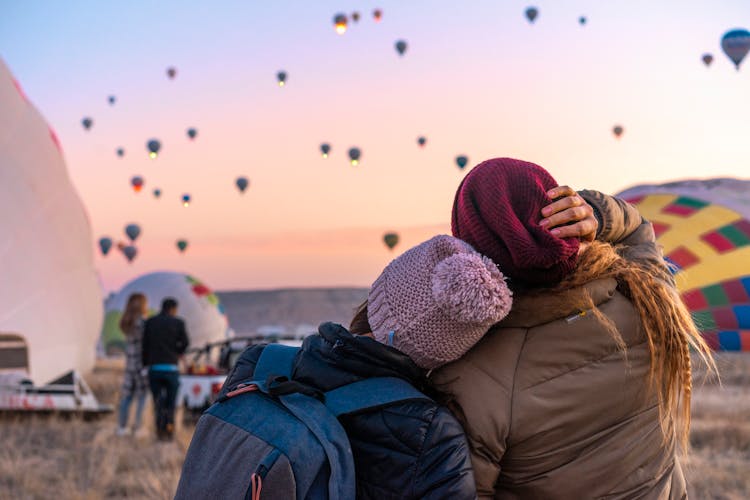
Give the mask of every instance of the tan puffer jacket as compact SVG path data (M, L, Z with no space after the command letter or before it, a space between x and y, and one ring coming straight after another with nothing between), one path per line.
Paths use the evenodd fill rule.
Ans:
M656 398L646 390L650 359L649 352L636 311L612 279L600 279L574 290L538 297L516 295L510 316L494 327L465 357L434 372L432 382L453 396L472 448L472 461L478 492L481 498L524 499L669 499L686 497L685 481L675 453L674 437L663 447ZM631 258L661 260L650 224L642 220L634 207L594 192L583 193L603 218L601 240L623 243L621 251ZM627 359L618 349L610 333L599 319L588 311L579 310L585 287L602 313L615 323L627 346Z

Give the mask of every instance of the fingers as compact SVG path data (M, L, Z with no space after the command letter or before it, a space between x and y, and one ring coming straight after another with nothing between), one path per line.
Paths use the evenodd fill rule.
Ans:
M595 239L598 223L594 215L592 207L569 186L559 186L547 192L549 197L557 200L542 208L542 214L545 218L540 221L540 225L549 229L551 233L561 238L576 237L586 241L591 241Z
M569 186L563 185L564 186L559 186L552 189L547 192L547 195L549 198L554 200L558 198L565 197L576 196L577 192Z
M592 216L591 218L587 218L576 223L554 228L549 232L560 238L578 238L584 241L592 241L595 239L596 231L598 225L596 219Z

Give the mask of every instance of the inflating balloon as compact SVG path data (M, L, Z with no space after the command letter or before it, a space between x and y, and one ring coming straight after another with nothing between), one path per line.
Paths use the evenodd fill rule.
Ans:
M721 44L723 50L727 56L735 65L737 70L739 70L740 65L750 49L750 32L744 29L736 29L728 32L722 37Z
M398 40L395 44L395 48L399 55L403 56L406 51L408 47L408 45L406 41L402 40Z
M176 246L182 254L186 249L188 245L188 241L183 239L181 239L176 242Z
M399 240L399 236L397 233L393 232L388 232L390 233L386 233L383 237L383 240L386 246L391 250L398 244Z
M132 185L134 191L136 192L140 192L144 184L144 181L142 177L139 176L135 176L131 178L131 187Z
M702 60L705 66L710 66L713 61L713 57L711 54L707 53L702 56Z
M320 148L321 154L324 159L327 158L331 149L330 145L327 143L321 143Z
M246 177L242 176L243 177L238 177L235 182L235 183L237 187L241 193L244 193L247 188L249 184L249 180Z
M420 147L424 147L427 141L426 137L422 136L420 136L419 138L418 136L417 142Z
M83 126L85 130L89 130L93 124L93 120L89 117L85 117L81 120L82 126Z
M108 101L110 105L114 105L116 101L116 96L112 95L111 94L108 98Z
M278 85L283 87L285 85L287 77L287 73L284 71L279 71L277 74Z
M174 79L177 73L177 72L176 68L172 67L169 67L167 70L167 75L169 79Z
M131 245L127 245L122 248L122 251L126 258L127 258L128 262L131 262L136 258L137 254L137 249L135 246Z
M579 16L579 23L582 27L583 26L587 23L587 18L585 16L581 16L580 18Z
M624 129L623 127L619 125L615 125L612 130L612 131L616 138L620 138L624 131Z
M108 237L103 237L99 239L99 245L102 255L106 256L109 252L113 244L112 239Z
M539 13L538 9L535 7L530 7L525 10L525 15L527 18L529 22L533 24Z
M162 193L161 189L157 188L156 187L153 191L153 196L158 199L161 195Z
M356 166L358 165L360 157L361 157L361 152L359 148L354 147L349 149L348 153L350 160L351 165Z
M123 157L125 153L124 149L122 148L118 148L116 151L117 156L119 157Z
M344 13L339 13L334 16L333 22L336 31L339 35L343 35L347 29L347 17Z
M160 141L156 139L152 139L147 142L147 149L149 152L149 158L153 159L157 158L161 145Z
M188 207L191 201L191 196L188 194L184 194L181 198L182 203L184 207Z
M373 17L376 22L380 22L382 18L382 10L380 9L375 9L373 12Z
M459 169L463 169L468 163L468 157L464 155L460 155L456 157L455 161Z
M197 130L198 129L190 127L192 128L188 128L186 133L189 139L194 140L197 135Z
M141 233L141 228L136 224L128 224L125 228L125 233L131 241L131 242L135 242Z

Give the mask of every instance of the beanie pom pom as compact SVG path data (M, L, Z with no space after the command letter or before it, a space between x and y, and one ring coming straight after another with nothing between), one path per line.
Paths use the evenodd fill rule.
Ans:
M432 272L432 294L440 309L451 318L462 323L479 324L490 326L500 321L509 313L512 303L512 293L505 281L504 277L492 260L477 253L459 253L450 256L438 263Z

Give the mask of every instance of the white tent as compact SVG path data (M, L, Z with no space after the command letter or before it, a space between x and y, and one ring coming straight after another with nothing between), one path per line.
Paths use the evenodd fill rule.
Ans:
M17 361L26 357L30 375L36 383L45 382L70 369L86 372L94 365L95 347L102 320L102 297L93 263L91 230L83 205L71 183L56 136L36 109L26 98L5 64L0 59L0 215L0 345L10 346L15 354L11 356L0 354L0 372L24 367L3 365L3 360Z

